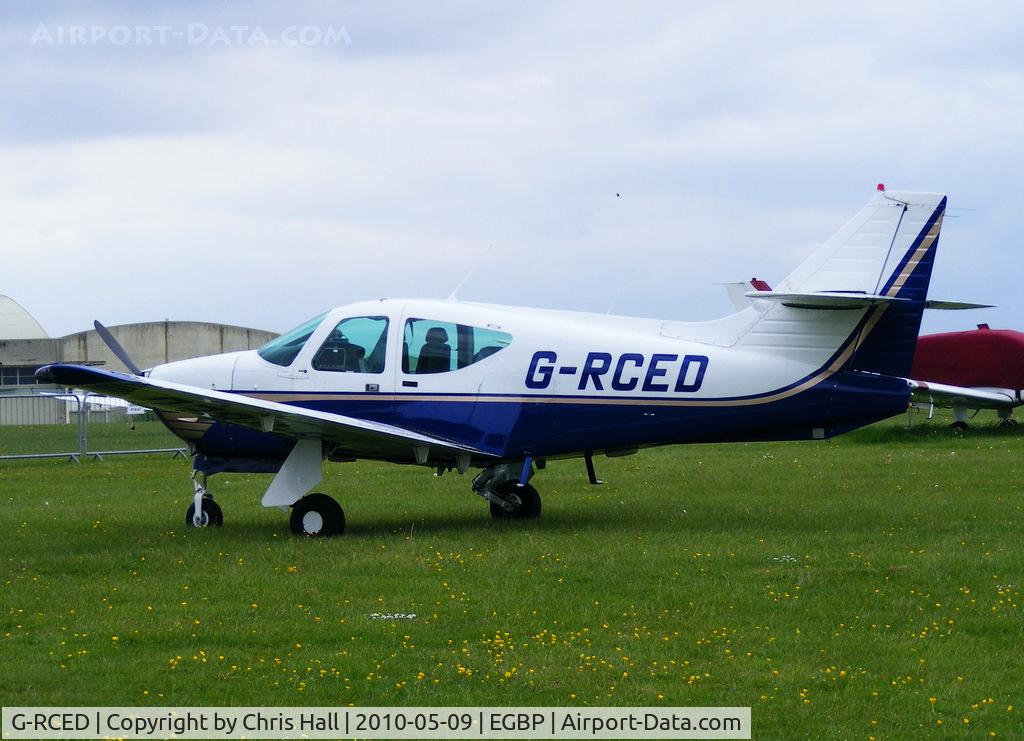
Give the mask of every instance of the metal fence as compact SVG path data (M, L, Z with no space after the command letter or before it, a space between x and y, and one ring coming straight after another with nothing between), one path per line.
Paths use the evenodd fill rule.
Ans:
M0 394L0 460L47 458L65 458L76 463L85 457L100 459L106 456L152 453L186 454L180 440L168 431L150 410L131 405L126 402L97 394L51 393L30 394Z

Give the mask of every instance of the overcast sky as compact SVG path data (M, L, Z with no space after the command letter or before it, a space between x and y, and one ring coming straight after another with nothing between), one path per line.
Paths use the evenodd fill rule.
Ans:
M273 3L139 3L125 2L4 4L0 15L0 292L21 302L53 336L87 328L94 317L110 324L166 319L208 320L281 331L328 307L381 296L446 297L476 264L458 298L682 319L709 319L731 310L720 282L757 277L776 282L871 198L874 185L948 193L950 205L930 294L935 298L996 303L997 310L928 313L925 331L971 328L978 322L1024 330L1021 241L1024 182L1024 6L1018 3L948 5L932 2L816 4L802 3Z

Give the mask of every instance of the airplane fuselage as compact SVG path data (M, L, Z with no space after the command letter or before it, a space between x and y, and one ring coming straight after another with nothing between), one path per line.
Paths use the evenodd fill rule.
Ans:
M686 326L652 320L441 301L386 300L346 305L325 314L287 363L261 351L233 353L159 366L150 372L151 377L393 425L477 448L501 459L554 458L593 452L622 452L649 446L681 443L775 439L822 439L900 413L908 407L909 391L903 380L842 369L834 343L815 353L770 352L684 339ZM167 416L172 429L209 459L223 461L234 458L283 460L294 441L225 423ZM857 314L837 323L835 333L855 335ZM339 339L347 326L361 335ZM331 456L344 459L349 451L338 449ZM430 333L447 341L431 345ZM333 343L345 350L324 350Z

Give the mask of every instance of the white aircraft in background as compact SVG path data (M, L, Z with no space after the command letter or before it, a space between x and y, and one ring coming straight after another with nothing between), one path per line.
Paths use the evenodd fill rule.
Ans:
M185 519L190 526L221 525L224 516L207 488L207 476L221 472L275 472L262 504L291 509L291 528L296 534L335 535L344 531L344 511L332 497L310 492L322 479L322 462L368 458L462 472L478 468L471 489L488 501L494 518L534 518L541 513L541 499L529 480L552 459L583 457L591 483L597 483L592 456L629 454L648 446L701 442L824 439L906 411L915 386L908 379L947 200L941 194L884 191L881 185L869 204L774 289L747 291L749 305L717 321L692 323L433 300L380 300L351 304L324 313L256 350L205 357L139 370L100 324L109 344L135 375L61 363L40 369L38 379L119 397L158 411L165 424L189 445L194 459L194 496Z

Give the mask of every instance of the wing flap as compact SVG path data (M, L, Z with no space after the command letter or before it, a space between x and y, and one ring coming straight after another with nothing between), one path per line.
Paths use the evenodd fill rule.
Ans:
M81 388L126 400L149 408L196 416L294 438L318 438L335 442L349 451L414 455L415 448L426 446L447 451L493 457L484 451L463 444L426 435L395 426L297 406L248 397L241 394L208 389L157 379L129 375L97 368L65 364L56 364L40 368L36 375L40 381Z

